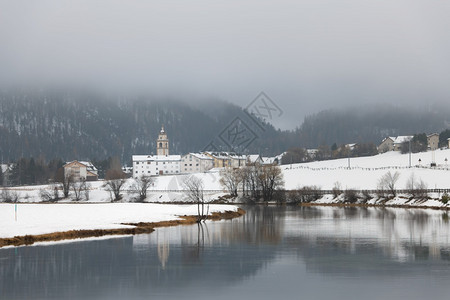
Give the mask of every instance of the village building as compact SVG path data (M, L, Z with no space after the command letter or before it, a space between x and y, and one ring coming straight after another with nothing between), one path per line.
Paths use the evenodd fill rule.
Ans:
M84 181L82 180L90 181L94 181L98 180L98 171L96 167L90 162L83 161L79 161L75 160L67 163L63 166L64 172L64 176L72 176L73 180L76 181Z
M380 153L384 153L389 151L393 151L394 149L394 143L395 137L388 137L384 139L383 140L379 146L378 147L378 152Z
M383 139L382 143L378 146L378 153L382 153L390 151L400 151L403 143L412 140L413 136L398 136L396 137L388 137L384 139Z
M247 158L247 165L256 165L258 164L262 165L264 162L263 157L262 159L261 155L255 154L257 155L248 155Z
M205 172L213 168L214 166L214 159L204 154L198 153L188 153L190 154L183 155L181 159L181 173L198 173Z
M158 146L156 150L157 155L132 155L133 170L132 172L134 179L142 176L151 176L168 175L181 174L181 155L169 155L169 141L168 136L163 125L158 136L156 145Z
M435 150L439 148L439 134L435 133L434 133L427 136L427 143L428 149L433 150Z
M181 155L169 155L165 156L157 155L132 155L133 167L133 177L138 178L142 176L151 176L168 175L181 174Z
M231 154L229 155L230 159L230 163L232 168L239 168L245 166L246 166L247 158L247 156L245 155Z
M169 140L167 134L164 129L164 126L162 126L161 130L158 136L157 143L157 155L160 156L168 156L169 154Z
M214 168L218 168L231 167L231 158L230 158L228 153L226 152L204 152L205 155L213 159L214 164Z

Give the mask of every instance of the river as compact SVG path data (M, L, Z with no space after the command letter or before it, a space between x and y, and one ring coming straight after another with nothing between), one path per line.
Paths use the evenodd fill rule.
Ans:
M0 299L234 299L406 299L447 298L450 291L450 225L447 212L438 210L383 208L288 207L257 207L245 207L247 214L241 218L229 221L209 222L201 226L194 225L158 229L151 234L23 247L0 249Z

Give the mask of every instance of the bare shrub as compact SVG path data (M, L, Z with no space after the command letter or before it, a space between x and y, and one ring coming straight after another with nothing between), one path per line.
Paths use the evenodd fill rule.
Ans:
M147 191L149 187L153 184L154 180L152 177L143 175L138 178L134 179L134 182L131 187L131 191L133 194L137 194L138 198L136 199L140 202L143 202L147 197Z
M356 203L358 200L358 196L356 190L350 189L346 189L344 193L344 202L349 203Z
M50 185L49 185L45 188L40 189L39 194L40 197L42 201L47 202L54 202L59 200L60 198L58 186L57 184L52 184Z
M289 191L287 196L289 200L289 202L296 204L301 203L309 203L317 200L321 198L322 196L320 189L316 186L305 186L292 191Z
M362 193L362 199L364 203L365 203L371 200L372 198L373 200L373 197L368 190L363 190Z
M105 189L110 193L110 197L111 201L118 201L122 199L122 189L126 181L126 177L122 170L120 169L109 169L107 172L105 177L106 181L104 185Z
M19 193L18 195L17 191L7 189L3 189L0 196L1 196L1 198L2 202L9 203L11 203L18 202L19 198Z
M395 191L397 181L399 180L400 174L399 172L392 173L389 171L381 177L378 182L378 189L382 191L386 191L390 193L394 198L396 195L396 189Z
M416 179L414 173L413 173L408 180L406 187L408 194L410 194L412 198L423 199L429 198L428 197L427 186L425 182L421 179Z
M334 198L337 198L341 193L342 195L342 187L341 183L337 181L338 182L335 182L333 187L332 190L332 191Z

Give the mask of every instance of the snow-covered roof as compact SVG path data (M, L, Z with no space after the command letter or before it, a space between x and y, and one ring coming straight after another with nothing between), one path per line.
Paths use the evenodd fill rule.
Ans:
M250 162L250 163L254 163L258 161L258 160L262 160L261 156L259 155L248 155L247 158Z
M306 152L309 154L315 154L320 151L317 149L306 149Z
M262 157L263 163L266 164L272 164L276 162L278 159L279 161L278 157Z
M394 143L396 144L400 144L405 142L409 142L413 137L414 136L398 136L394 139Z
M168 156L162 155L133 155L132 158L133 161L181 161L181 155L166 155Z
M90 162L85 161L81 161L73 160L75 161L68 162L63 166L64 168L68 165L74 163L78 163L84 165L86 168L86 170L94 175L98 176L98 169Z
M12 169L12 165L6 164L1 164L1 172L4 173L7 171Z
M189 153L183 156L184 157L190 155L202 160L214 160L211 157L201 153Z
M97 169L91 162L83 161L77 161L80 163L86 166L88 170L98 171L97 170Z
M227 152L204 152L207 154L217 159L230 159L229 155L231 154Z

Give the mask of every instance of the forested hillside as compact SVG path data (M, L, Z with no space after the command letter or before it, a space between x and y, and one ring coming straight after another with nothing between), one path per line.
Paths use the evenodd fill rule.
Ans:
M21 157L33 157L48 160L59 158L66 161L76 159L95 159L99 160L114 156L119 157L123 163L129 163L132 154L150 154L155 152L155 140L163 123L170 139L171 154L182 154L192 151L202 151L210 145L218 150L230 151L230 146L222 140L237 119L252 134L250 143L245 143L233 150L243 153L260 153L264 155L278 154L292 147L316 148L321 145L370 142L378 144L384 136L439 132L448 128L450 111L446 108L431 108L425 111L395 107L374 107L355 109L327 110L307 117L297 129L289 131L276 130L272 125L252 119L238 106L221 101L197 102L193 105L181 101L143 97L112 97L91 93L59 91L0 91L0 154L3 162L11 162Z
M448 128L450 124L450 109L446 106L429 106L427 109L403 107L392 105L374 106L340 109L334 109L323 111L313 115L306 117L302 125L294 131L300 141L303 147L316 147L319 145L332 145L335 141L338 145L348 143L363 143L372 142L378 145L384 137L390 136L407 135L413 135L417 133L438 133Z
M237 117L250 125L252 125L247 116L240 107L223 102L209 102L194 107L180 101L145 98L112 98L92 93L42 92L4 92L0 94L0 153L4 163L22 157L44 157L45 159L60 158L64 160L83 159L102 159L112 156L118 156L124 162L129 162L132 154L150 154L156 152L155 140L163 124L170 138L171 154L181 154L191 151L201 151L215 140L214 144L222 150L229 150L227 146L217 142L218 136ZM245 151L256 151L264 144L263 150L281 151L282 145L276 141L277 147L271 147L271 140L276 140L280 134L270 125L261 123L264 127L264 131L253 126L257 138ZM216 110L217 114L211 115Z

